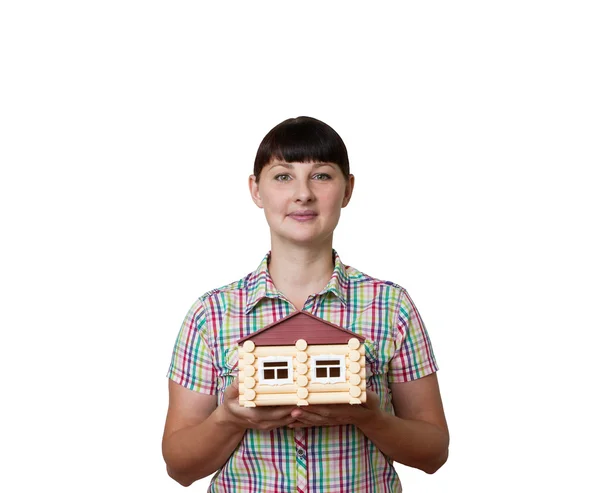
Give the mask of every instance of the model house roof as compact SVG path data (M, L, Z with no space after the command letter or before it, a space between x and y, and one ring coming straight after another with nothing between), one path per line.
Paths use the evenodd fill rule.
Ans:
M295 311L289 315L243 338L237 341L240 345L247 340L251 340L258 346L277 346L294 345L297 340L304 339L309 345L322 344L345 344L352 338L357 338L362 342L366 338L304 311Z

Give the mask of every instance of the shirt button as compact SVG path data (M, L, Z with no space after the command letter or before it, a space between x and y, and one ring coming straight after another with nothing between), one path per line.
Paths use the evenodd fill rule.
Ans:
M299 449L297 452L298 457L303 458L305 455L305 451L303 449Z

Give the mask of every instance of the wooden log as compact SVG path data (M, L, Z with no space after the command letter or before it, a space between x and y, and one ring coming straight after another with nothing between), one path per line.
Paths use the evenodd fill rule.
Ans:
M278 394L294 393L298 390L299 386L295 384L271 385L258 384L253 388L256 392L257 395ZM347 382L342 382L331 384L315 383L309 382L307 386L309 392L323 393L336 392L349 392L351 385ZM358 386L364 391L366 388L366 383L363 379ZM244 389L245 391L245 386L240 383L240 395Z
M240 360L238 368L245 371L246 369L253 368L253 370L249 370L256 372L259 364L257 360L251 364L247 364L243 360ZM306 367L308 371L308 369L310 362L307 358L307 361L302 363L298 362L293 357L292 362L292 367L297 370L301 373L300 369ZM346 368L352 368L356 365L356 368L365 368L365 362L364 358L357 362L349 361L346 357ZM247 376L253 376L253 374L247 373ZM361 370L357 370L357 372Z
M295 393L299 387L295 384L272 385L259 384L254 388L258 395L267 394L276 394Z
M359 386L350 386L349 393L351 397L357 398L361 395L362 391Z
M350 350L348 356L348 358L351 360L349 361L358 362L361 358L361 354L356 350Z
M307 346L308 346L307 341L303 339L300 339L296 341L295 346L297 350L302 351L306 350Z
M355 350L359 349L360 345L361 345L360 340L356 338L353 338L349 340L347 344L348 346L351 350Z
M316 345L308 346L306 352L311 356L317 356L330 354L337 355L345 355L348 351L348 347L344 344L339 345ZM365 349L363 344L357 350L361 355L365 353Z
M298 351L294 345L288 346L256 346L252 354L253 354L257 357L280 356L295 356ZM349 351L347 344L341 344L339 345L309 345L304 352L306 352L308 356L333 355L346 355ZM357 350L361 355L365 354L364 345L361 345ZM240 360L242 355L240 353Z
M321 383L311 382L307 387L310 392L322 393L337 392L348 392L352 386L347 382L342 382L331 384L325 384ZM366 390L366 382L362 380L358 386L364 390Z
M306 399L310 405L327 404L350 404L352 398L349 394L345 392L341 393L336 392L336 393L309 394L308 398ZM361 403L366 402L366 393L362 393L360 397L358 397Z
M348 382L352 385L359 385L362 379L361 379L360 375L356 374L351 374L348 379Z
M255 399L252 402L256 404L256 406L268 406L291 405L297 405L299 399L295 392L291 394L271 394L257 395Z
M295 393L291 394L273 394L257 395L252 402L258 406L294 405L299 405L298 403L304 400L310 405L325 404L349 404L352 398L348 392L333 392L331 393L311 393L304 399L299 399ZM366 394L364 391L358 399L362 403L366 402Z

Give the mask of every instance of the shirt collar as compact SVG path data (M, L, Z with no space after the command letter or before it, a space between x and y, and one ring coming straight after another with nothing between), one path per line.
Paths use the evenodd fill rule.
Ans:
M248 276L247 285L248 294L245 312L247 314L264 298L279 298L281 294L274 285L268 270L268 265L270 258L271 252L268 252L263 259L256 270ZM336 251L333 250L334 269L331 277L327 285L316 295L324 295L330 292L334 295L346 306L346 295L348 284L348 278L346 272L346 268Z

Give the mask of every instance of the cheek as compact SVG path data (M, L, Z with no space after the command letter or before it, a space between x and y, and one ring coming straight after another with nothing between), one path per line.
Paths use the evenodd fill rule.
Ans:
M263 205L267 208L271 210L277 209L280 207L278 201L276 200L271 196L266 195L268 196L263 197Z
M333 211L337 209L341 209L344 197L344 191L340 191L336 189L331 191L331 193L325 195L322 201L323 204L325 204L328 210Z
M286 205L285 199L282 196L273 194L266 194L262 196L262 202L265 214L268 216L270 214L278 214L285 211Z

